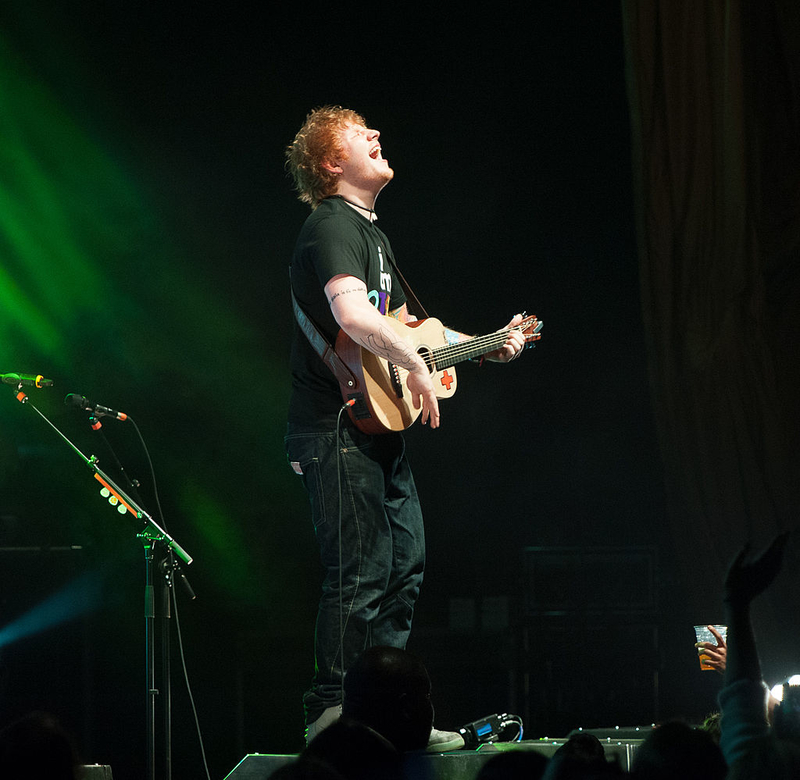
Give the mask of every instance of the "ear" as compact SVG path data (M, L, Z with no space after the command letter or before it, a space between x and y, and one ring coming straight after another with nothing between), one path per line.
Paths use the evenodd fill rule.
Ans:
M339 174L343 173L343 168L339 165L332 163L328 161L323 161L321 165L326 170L332 173Z
M405 723L413 721L416 717L415 704L412 698L406 692L399 694L398 701L398 706L395 711L400 720Z

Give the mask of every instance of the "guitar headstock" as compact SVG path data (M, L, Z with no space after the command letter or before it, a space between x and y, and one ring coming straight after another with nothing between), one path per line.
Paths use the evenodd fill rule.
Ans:
M535 343L541 339L541 330L543 326L543 322L538 320L535 315L528 315L513 329L519 330L523 335L525 339L525 347L533 347Z

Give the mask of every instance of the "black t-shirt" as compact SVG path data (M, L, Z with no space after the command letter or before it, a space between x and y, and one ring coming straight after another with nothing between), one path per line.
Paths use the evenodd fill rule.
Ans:
M324 287L335 275L344 274L354 276L366 284L369 298L381 314L385 314L403 305L406 297L392 267L390 242L382 231L340 198L334 197L323 201L304 223L296 244L291 264L291 279L293 291L300 306L333 346L339 329L324 293ZM289 408L289 423L308 429L329 429L335 425L336 417L343 402L338 383L330 370L321 360L295 322L290 362L292 375L292 391Z

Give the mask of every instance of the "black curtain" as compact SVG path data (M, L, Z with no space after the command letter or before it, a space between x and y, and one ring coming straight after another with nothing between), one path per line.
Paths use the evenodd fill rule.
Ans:
M634 165L634 181L642 305L655 416L665 468L671 539L682 582L688 595L686 620L717 620L721 612L721 585L729 560L747 539L760 547L779 531L796 527L798 515L800 396L800 324L800 3L788 0L622 0ZM798 625L798 540L793 540L782 576L758 606L756 619L766 666L790 663Z

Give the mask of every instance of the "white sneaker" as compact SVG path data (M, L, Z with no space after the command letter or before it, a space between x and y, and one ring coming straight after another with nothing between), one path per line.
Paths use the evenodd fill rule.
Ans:
M465 742L463 738L459 733L444 731L433 728L429 737L426 752L447 752L461 749L465 747Z
M323 730L338 720L342 713L342 704L325 709L318 719L307 725L305 733L305 741L307 745Z

